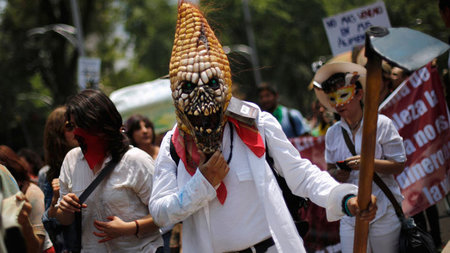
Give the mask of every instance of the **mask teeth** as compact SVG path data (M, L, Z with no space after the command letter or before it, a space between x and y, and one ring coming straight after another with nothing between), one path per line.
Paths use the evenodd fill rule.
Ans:
M181 130L187 134L194 135L193 130L204 133L205 135L220 136L225 120L220 120L222 125L214 129L198 127L190 130L191 125L188 121L187 115L197 116L202 115L207 116L219 112L223 115L231 98L231 72L226 54L224 52L221 45L215 36L213 31L200 11L193 4L179 0L177 23L175 36L169 68L169 73L171 84L172 94L175 104L178 124ZM207 97L203 97L203 101L212 101L203 108L194 108L190 105L199 93L201 88L214 78L217 78L221 87ZM212 152L218 147L217 140L202 139L199 144L196 137L197 147L205 152ZM185 81L195 83L197 88L186 97L182 92L181 86Z

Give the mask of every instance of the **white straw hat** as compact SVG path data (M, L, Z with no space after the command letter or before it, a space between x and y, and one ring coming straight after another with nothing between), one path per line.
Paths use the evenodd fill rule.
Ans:
M366 69L362 66L354 63L346 62L332 62L334 63L329 63L321 67L316 73L314 77L314 90L319 101L319 102L329 110L333 112L337 112L330 104L328 97L323 90L321 84L334 74L339 73L352 73L356 72L359 76L358 80L361 84L364 91L365 90L366 80Z

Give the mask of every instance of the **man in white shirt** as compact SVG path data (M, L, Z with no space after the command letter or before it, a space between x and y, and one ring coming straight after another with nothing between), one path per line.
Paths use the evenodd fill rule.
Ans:
M336 220L346 214L357 215L363 219L370 220L375 216L376 209L374 197L368 212L360 212L355 195L357 190L356 186L349 184L340 184L307 160L301 158L297 150L291 145L277 120L269 113L260 111L256 105L236 100L231 105L231 75L228 61L220 44L200 11L190 3L180 2L178 9L178 19L170 67L171 89L178 121L176 126L164 136L156 163L152 193L149 208L156 224L164 226L183 221L183 252L306 252L285 203L280 189L266 159L267 151L273 160L275 168L280 175L284 176L290 189L297 195L307 197L321 206L326 207L329 220ZM234 114L225 114L226 110L230 113L234 107ZM175 152L179 160L174 159Z

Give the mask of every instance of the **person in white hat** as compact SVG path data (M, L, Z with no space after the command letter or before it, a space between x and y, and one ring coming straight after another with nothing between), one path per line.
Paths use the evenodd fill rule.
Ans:
M346 62L338 62L325 65L318 70L314 78L316 95L321 103L330 110L339 114L342 119L327 130L326 137L326 144L325 158L329 172L335 179L339 181L358 185L359 178L360 156L362 141L363 109L363 98L366 79L366 69L360 65ZM403 171L406 157L403 140L390 119L383 115L378 115L374 167L375 171L389 188L400 204L403 198L398 185L393 176ZM375 219L370 222L369 229L368 252L380 252L384 253L397 252L401 225L389 200L377 185L372 183L372 194L378 198L378 209ZM355 217L344 217L340 224L340 233L342 252L353 252L353 246L355 223ZM345 140L344 133L349 136L356 154L352 154Z

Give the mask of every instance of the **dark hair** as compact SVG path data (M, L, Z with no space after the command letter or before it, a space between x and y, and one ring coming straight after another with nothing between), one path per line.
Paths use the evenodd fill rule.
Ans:
M271 83L263 82L265 83L261 83L257 88L257 94L259 94L263 91L268 91L274 95L277 95L278 93L275 86L270 84Z
M16 180L19 184L19 186L21 186L25 183L30 182L30 178L28 174L27 167L27 166L13 150L9 147L4 145L0 145L0 163L6 167L10 171L12 175Z
M348 73L339 72L341 73L336 73L332 75L321 84L322 88L325 93L329 93L333 92L342 87L345 86L345 77L347 74ZM362 89L362 86L360 82L358 81L356 81L356 89Z
M66 121L65 116L66 108L63 106L58 107L51 112L47 119L44 130L44 155L46 163L49 167L46 178L49 183L55 178L59 177L61 166L63 162L64 158L67 153L72 147L67 141L65 135L65 123Z
M107 144L107 151L111 154L112 158L111 162L118 162L129 148L129 143L128 139L122 131L122 118L112 101L102 92L98 90L86 89L71 98L66 105L66 111L65 116L66 120L70 120L71 115L77 126L93 134L104 134L104 139Z
M27 148L21 148L17 153L18 156L21 157L25 158L26 161L32 166L31 169L31 170L34 175L38 175L39 170L43 167L43 162L39 154L31 149Z
M127 135L132 145L137 146L135 141L133 138L133 133L141 128L140 123L142 121L144 122L146 127L151 128L152 132L152 138L151 142L154 146L156 138L156 137L154 129L154 124L146 117L139 114L135 114L131 116L130 116L126 122L125 124L126 132Z

